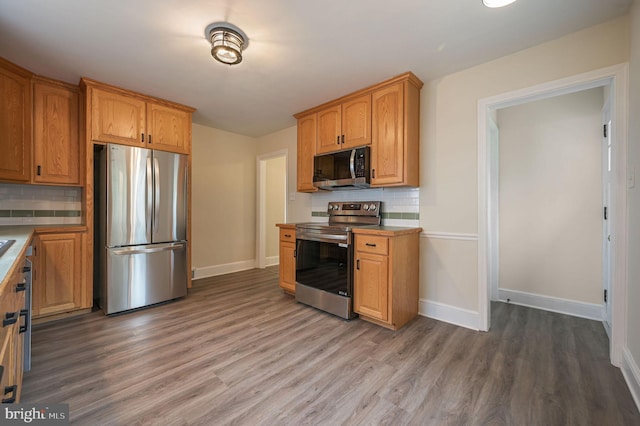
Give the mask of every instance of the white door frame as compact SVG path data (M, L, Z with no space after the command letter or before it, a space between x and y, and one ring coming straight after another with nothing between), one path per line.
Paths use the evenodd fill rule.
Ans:
M285 213L284 222L287 222L287 186L288 178L287 174L288 168L288 150L284 149L260 155L256 157L256 187L257 189L256 194L257 198L256 203L257 207L256 222L256 267L262 269L266 267L266 161L270 159L281 157L285 157L285 180L283 189L285 196L285 204L284 209Z
M489 285L489 275L493 262L489 248L490 229L489 204L490 165L489 144L489 118L494 110L537 100L603 86L611 85L611 115L613 126L612 137L614 141L613 166L615 176L612 188L611 216L613 220L611 258L612 273L611 290L611 305L612 313L610 347L610 357L613 365L620 366L622 362L622 351L626 334L627 260L627 197L626 190L627 156L628 88L628 62L605 68L479 100L477 113L478 119L478 287L480 330L488 331L490 327L490 311L491 289Z

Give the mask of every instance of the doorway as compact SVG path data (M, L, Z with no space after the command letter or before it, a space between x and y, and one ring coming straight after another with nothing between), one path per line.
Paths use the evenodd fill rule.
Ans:
M287 185L287 150L282 150L257 156L257 208L256 267L263 268L279 264L279 235L276 223L286 223L287 217L286 199Z
M626 275L626 132L616 129L626 129L627 93L627 84L628 64L622 64L564 79L480 100L478 104L478 207L478 270L480 329L486 331L490 328L490 302L494 293L491 285L496 276L497 233L492 204L497 197L495 190L495 170L497 158L491 145L492 131L491 119L495 120L497 110L534 101L587 90L602 87L608 90L610 102L612 151L611 152L611 171L610 202L608 214L611 238L609 280L610 284L609 305L611 310L610 349L611 362L615 365L620 365L626 325L624 315L624 306L627 288Z
M598 87L503 108L496 111L496 119L499 130L499 143L494 143L495 135L490 139L492 150L499 150L499 166L493 168L491 180L499 193L499 200L490 200L492 208L491 221L497 223L489 239L498 243L497 272L490 278L494 301L503 301L600 321L604 319L602 270L607 270L603 257L602 200L604 187L602 169L602 110L605 100L604 91L609 87Z

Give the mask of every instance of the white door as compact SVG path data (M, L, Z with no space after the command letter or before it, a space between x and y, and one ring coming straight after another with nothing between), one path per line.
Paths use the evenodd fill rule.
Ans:
M611 188L613 179L612 166L613 157L612 156L612 124L610 110L610 103L608 99L602 110L603 124L602 158L603 188L603 261L602 269L603 277L603 301L605 312L605 322L607 331L610 331L611 317L611 269L610 265L611 261L611 241L613 212L611 210Z

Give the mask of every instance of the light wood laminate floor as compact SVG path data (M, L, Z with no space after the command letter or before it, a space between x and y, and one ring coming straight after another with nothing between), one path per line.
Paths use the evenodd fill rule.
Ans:
M500 303L492 305L492 330L487 334L420 317L396 333L357 319L349 322L300 304L278 288L276 267L198 280L184 300L114 317L105 317L101 312L33 327L33 370L25 375L22 402L69 403L73 425L255 425L348 424L379 425L640 425L640 416L619 370L609 364L606 333L598 322Z

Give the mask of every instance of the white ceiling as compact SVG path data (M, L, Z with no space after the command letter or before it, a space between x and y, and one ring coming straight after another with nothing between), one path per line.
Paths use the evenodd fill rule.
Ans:
M256 137L294 125L293 114L410 70L426 81L505 55L610 19L628 12L632 0L520 0L502 9L488 9L480 0L95 0L0 0L0 56L39 74L73 83L84 76L135 91L167 99L197 108L193 122L237 133ZM219 21L229 22L244 30L250 41L241 64L233 66L224 65L213 60L204 32L208 24Z

